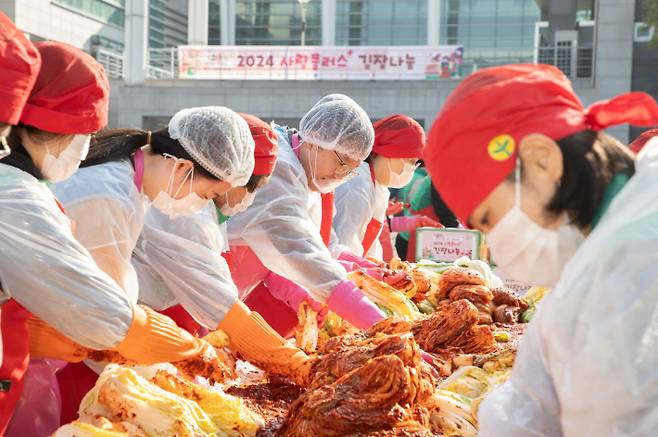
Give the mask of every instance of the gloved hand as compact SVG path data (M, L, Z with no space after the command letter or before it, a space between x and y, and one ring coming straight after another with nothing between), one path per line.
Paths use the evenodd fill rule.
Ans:
M384 271L381 267L365 268L361 267L357 264L353 262L347 261L343 261L339 260L338 262L343 266L347 273L357 270L362 270L366 272L370 276L380 281L384 279Z
M339 283L333 290L327 302L329 309L359 329L368 329L375 323L385 318L384 314L361 292L352 281L344 280Z
M289 377L298 385L305 386L309 384L312 374L312 361L302 350L288 345L284 339L274 331L258 313L252 311L243 303L238 301L229 311L218 327L228 333L231 348L242 355L246 359L269 373Z
M370 276L381 281L383 277L383 269L377 264L348 251L344 251L338 256L338 260L348 273L355 270L362 269Z
M295 283L270 271L263 281L272 295L276 298L284 302L297 313L302 302L308 302L311 308L318 313L318 323L321 325L328 311L326 307L313 299L307 290Z
M426 216L401 216L399 217L394 217L390 218L390 224L391 232L410 232L415 230L420 227L432 227L443 228L444 226L439 222Z
M54 328L42 320L32 316L27 321L30 354L31 358L49 358L61 360L74 363L79 362L87 358L89 350L66 337Z
M390 200L386 211L386 216L393 216L403 211L405 207L409 207L409 205L399 201Z
M167 316L160 314L145 306L137 306L133 307L133 321L124 339L112 350L131 360L141 364L150 364L164 362L174 362L200 356L207 346L206 342L193 336L186 331L177 326L175 322Z
M348 251L344 251L340 253L337 259L340 261L352 262L363 268L369 268L380 267L375 263L370 261L362 257Z

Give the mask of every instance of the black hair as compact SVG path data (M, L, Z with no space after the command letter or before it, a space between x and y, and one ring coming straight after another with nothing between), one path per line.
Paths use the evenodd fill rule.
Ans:
M563 138L557 141L563 157L563 173L558 187L555 194L548 204L548 210L553 213L560 214L566 212L573 223L581 229L586 229L591 225L603 199L604 192L616 174L624 173L630 177L635 173L634 154L616 139L606 134L590 130L585 130ZM507 180L514 180L513 172Z
M136 150L148 144L149 131L137 129L115 129L102 132L93 138L88 156L81 164L81 167L88 167L114 161L129 159ZM195 172L211 179L219 179L196 162L182 146L179 141L170 137L167 128L162 128L151 133L150 147L153 152L160 155L167 154L191 161L194 166Z
M245 185L245 187L249 193L251 193L255 191L260 185L262 180L269 177L271 175L256 175L252 174L249 180Z

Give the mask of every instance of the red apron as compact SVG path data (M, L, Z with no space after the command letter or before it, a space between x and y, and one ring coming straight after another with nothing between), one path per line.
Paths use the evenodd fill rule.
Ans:
M376 219L377 218L372 217L367 226L364 234L362 242L363 252L362 256L365 257L368 252L381 233L383 227L383 223ZM369 163L371 177L374 187L375 183L375 177L373 164Z
M407 252L407 262L416 262L415 254L416 256L416 232L414 231L409 232L409 236ZM432 205L430 205L427 207L417 211L411 210L411 215L422 215L433 219L440 223L440 221L436 214Z
M13 299L9 300L0 306L0 334L2 353L0 368L0 435L4 435L22 391L23 379L29 363L29 346L27 326L27 321L30 316L29 312Z

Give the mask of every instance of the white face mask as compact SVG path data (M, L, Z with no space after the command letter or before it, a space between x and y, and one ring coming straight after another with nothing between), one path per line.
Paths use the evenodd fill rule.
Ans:
M387 186L391 188L401 188L407 185L412 179L417 165L405 161L401 173L397 173L391 169L390 160L386 160L389 172L389 178Z
M583 234L574 226L565 221L558 230L552 230L541 227L530 218L521 208L521 197L520 166L517 161L515 184L515 205L487 234L486 238L494 260L502 270L514 279L525 282L529 285L553 287L557 284L562 270L584 240Z
M318 149L316 145L314 161L311 177L312 182L315 187L317 191L324 194L332 192L339 186L345 182L349 179L349 177L344 179L334 179L336 178L318 180L315 176L315 172L317 164ZM356 175L356 173L353 174Z
M171 218L174 218L181 215L189 215L197 212L209 203L209 199L204 199L198 196L192 189L194 174L194 167L192 167L175 193L171 193L173 189L173 182L175 171L174 165L170 175L166 191L160 191L152 203L153 206ZM189 193L178 200L176 197L183 187L188 179L190 176L189 189ZM178 162L178 158L168 155L163 156L174 159Z
M89 150L91 135L75 135L69 146L65 149L56 157L50 153L48 146L41 171L45 178L52 182L59 182L67 179L72 176L79 167L82 160L86 158Z
M240 202L232 206L229 205L228 194L225 195L225 203L220 207L220 211L224 216L230 217L235 215L246 210L253 202L255 198L255 192L251 192L246 194Z

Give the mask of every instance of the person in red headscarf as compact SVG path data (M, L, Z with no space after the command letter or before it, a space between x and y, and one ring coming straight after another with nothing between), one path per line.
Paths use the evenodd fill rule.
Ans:
M382 247L378 238L384 226L390 225L391 232L412 231L422 226L441 227L440 223L426 216L392 217L387 220L386 211L388 207L390 193L388 188L401 188L410 182L422 156L425 145L425 134L421 125L408 116L396 114L382 119L374 123L375 137L373 148L369 156L359 168L359 175L336 189L335 199L336 213L333 224L334 236L334 244L356 256L382 259L383 255Z
M424 159L434 182L447 204L462 222L485 232L493 259L508 275L528 283L556 287L542 302L521 343L510 380L487 397L479 411L480 436L559 436L608 435L613 430L632 430L635 434L654 435L658 430L657 421L658 378L653 325L658 294L658 224L658 144L636 161L626 147L601 130L613 125L627 123L643 126L658 125L658 105L648 94L632 92L584 108L562 71L547 65L510 65L480 70L464 80L449 97L431 129Z

